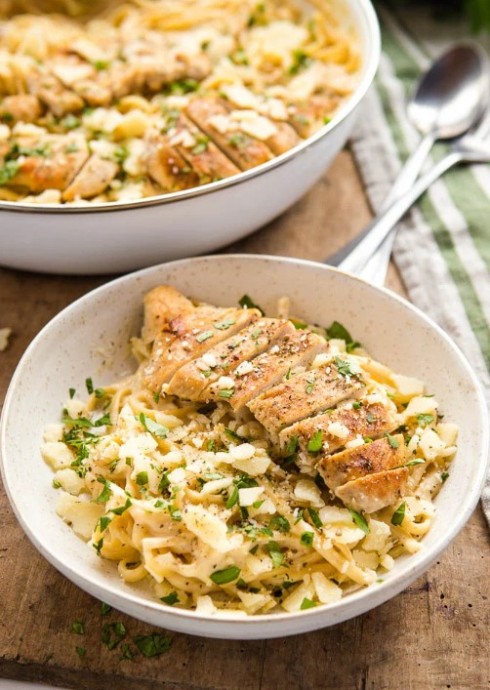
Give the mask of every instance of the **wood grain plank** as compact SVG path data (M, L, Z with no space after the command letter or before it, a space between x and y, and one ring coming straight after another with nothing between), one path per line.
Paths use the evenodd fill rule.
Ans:
M40 556L22 532L1 489L0 506L0 677L45 682L76 689L161 690L380 690L432 690L443 688L480 690L490 687L490 653L487 641L490 622L489 532L480 508L436 565L401 595L365 615L339 625L305 635L253 642L209 640L170 633L174 643L169 653L156 659L121 660L120 650L109 651L101 642L102 625L121 620L128 630L128 640L137 635L153 633L155 629L116 611L102 617L100 603L67 581ZM269 224L265 229L225 250L264 253L321 259L337 249L369 220L370 212L351 157L345 150L315 188L286 214ZM15 331L8 349L0 355L0 402L4 399L8 382L22 353L39 329L65 305L108 279L46 276L6 270L0 270L0 328L7 325ZM391 266L387 284L400 293L404 291L396 270ZM84 620L86 633L81 637L70 630L75 619ZM76 646L86 647L85 659L78 658Z

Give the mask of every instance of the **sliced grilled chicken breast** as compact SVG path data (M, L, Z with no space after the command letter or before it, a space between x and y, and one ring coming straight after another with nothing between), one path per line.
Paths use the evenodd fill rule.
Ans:
M88 158L87 144L83 138L77 135L60 136L50 135L37 142L29 142L28 146L22 141L21 155L18 160L18 169L15 175L9 182L9 186L26 188L33 192L39 192L49 189L63 190L68 186Z
M232 337L225 340L215 347L210 349L200 358L194 360L179 369L169 383L168 392L190 400L206 400L208 396L205 389L222 377L233 371L237 377L243 376L253 370L253 358L266 350L291 330L291 325L287 320L265 319L257 320Z
M371 513L393 504L405 495L409 470L405 467L387 470L359 478L348 482L335 490L335 495L348 506L357 511L363 511L367 513Z
M144 296L144 323L142 331L142 338L146 344L152 343L164 330L168 322L173 318L193 312L196 308L192 301L190 300L172 286L164 285L155 287Z
M175 147L169 145L167 137L153 134L148 140L148 150L146 158L146 164L148 173L152 179L156 181L165 191L178 191L194 187L199 184L199 179L197 174L189 165L187 161L183 158Z
M193 312L172 318L164 324L163 330L154 343L153 347L152 356L145 370L145 383L151 390L159 391L164 383L168 383L178 369L192 360L199 357L211 347L244 328L260 316L260 311L252 309L239 309L231 308L225 309L204 305L195 308Z
M42 112L41 105L37 97L29 94L24 94L20 95L14 95L5 97L0 106L0 120L9 120L26 122L30 123L35 121L41 116Z
M298 144L301 140L294 128L289 124L285 122L275 122L277 132L269 137L265 140L267 145L275 155L279 155L289 150Z
M119 170L119 166L113 161L102 158L97 155L92 155L63 193L62 197L64 201L71 201L77 198L88 199L92 198L103 192L116 176Z
M333 490L350 481L366 475L371 474L401 466L405 461L405 449L403 436L399 434L388 439L384 438L345 450L339 453L322 458L317 465L317 469L328 487Z
M241 170L246 170L272 159L273 155L268 146L262 141L234 128L228 109L217 99L209 98L197 98L190 101L186 108L186 113L202 131L206 133Z
M295 367L307 366L318 353L327 351L328 345L324 339L315 334L296 330L290 323L287 334L278 341L267 351L251 360L252 370L244 374L239 371L230 373L228 377L223 377L206 389L206 400L227 400L234 410L238 410L269 387L278 383L289 370Z
M366 387L359 376L344 376L335 363L331 362L326 366L310 370L294 376L269 390L249 403L248 407L254 415L271 434L277 434L286 427L319 411L334 406L344 399L360 396Z
M308 138L317 131L326 122L325 113L331 113L335 111L340 101L339 95L332 92L313 95L308 101L289 106L290 123L302 138Z
M28 86L30 93L37 97L56 117L61 117L69 113L78 112L83 109L85 104L82 98L76 93L70 89L65 88L63 84L53 75L48 73L34 73L28 77Z
M370 403L363 401L349 406L333 409L327 413L308 418L294 424L281 431L279 435L279 442L281 450L285 452L286 448L296 439L295 444L303 451L308 451L308 446L315 437L316 445L321 444L322 454L331 454L359 435L365 437L375 438L393 430L398 426L398 422L395 405L390 401L389 406L380 402Z

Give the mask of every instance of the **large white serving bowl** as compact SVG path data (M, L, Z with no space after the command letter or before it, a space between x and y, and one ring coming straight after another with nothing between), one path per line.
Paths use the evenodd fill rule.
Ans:
M203 636L245 639L284 636L329 626L372 609L400 592L431 565L469 518L479 498L487 467L489 444L488 416L480 385L467 361L446 334L412 305L388 291L322 264L283 258L246 255L201 257L169 263L125 276L86 295L60 313L36 337L21 360L7 394L1 422L2 472L7 493L20 523L35 546L60 571L87 592L136 617L162 627ZM58 419L70 386L82 391L85 379L91 375L98 387L118 379L136 367L129 357L128 339L139 332L142 318L142 297L150 288L169 282L187 295L223 306L233 305L247 292L270 314L274 316L278 297L289 295L293 313L309 322L329 325L334 320L340 321L375 357L398 372L421 378L436 396L446 420L456 422L460 427L459 450L450 470L450 476L437 498L437 517L418 554L397 559L394 569L383 576L383 582L351 594L334 604L289 614L259 615L245 619L226 619L163 606L147 592L121 582L115 564L101 559L54 513L58 495L52 488L52 472L41 460L39 449L45 425Z
M346 24L352 26L359 37L362 64L360 81L354 93L329 123L313 136L279 157L233 177L192 189L125 203L121 202L82 206L47 206L0 201L0 265L49 273L90 274L122 272L154 264L158 262L208 252L239 239L263 225L290 207L319 179L348 138L355 124L364 97L374 77L378 65L380 48L379 26L370 0L336 0L335 4L343 10Z

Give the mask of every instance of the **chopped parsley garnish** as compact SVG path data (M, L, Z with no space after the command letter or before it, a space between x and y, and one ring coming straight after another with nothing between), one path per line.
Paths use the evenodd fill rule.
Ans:
M360 373L354 368L353 364L336 356L334 360L338 370L339 374L346 377L352 376L356 376Z
M80 659L83 659L85 657L86 653L86 648L78 646L76 646L76 652L78 655Z
M96 60L93 64L94 68L98 71L102 71L107 69L110 64L110 62L106 60Z
M189 78L185 78L177 80L170 83L169 88L170 94L175 95L184 95L196 91L199 87L199 82L193 79Z
M396 526L398 526L402 524L405 516L406 505L406 501L400 504L400 505L393 514L391 519L391 523Z
M97 526L100 531L100 532L104 532L112 521L112 518L111 518L107 516L101 516L97 522Z
M134 639L136 645L141 654L147 658L155 657L169 651L172 644L172 639L163 635L156 633L146 636L139 636Z
M115 147L113 154L113 161L122 166L126 160L129 156L129 151L127 147L123 145Z
M153 394L153 398L154 402L158 404L160 399L160 392L156 392Z
M349 332L343 325L336 321L334 321L329 328L326 329L327 335L329 339L337 339L344 340L346 344L346 349L348 353L360 346L359 342L353 340ZM327 121L330 121L329 117Z
M425 462L425 460L421 458L416 458L414 459L409 461L403 465L402 466L406 467L410 467L422 464L426 463Z
M441 473L441 478L442 482L444 482L448 479L449 475L450 474L446 471L445 471Z
M71 630L74 633L79 635L83 635L85 632L85 625L83 620L77 619L72 623Z
M135 656L135 653L127 643L125 643L121 645L121 660L133 660Z
M282 551L278 543L274 541L270 541L264 546L271 559L275 568L279 567L283 564L284 558Z
M61 127L66 130L71 130L79 127L81 123L79 118L72 114L67 114L60 122Z
M366 534L370 534L370 528L366 520L363 515L353 510L349 510L352 517L354 523Z
M288 456L290 456L294 454L297 450L299 442L299 440L298 436L292 436L289 440L286 447L286 452Z
M174 591L169 594L163 597L161 597L161 601L171 606L172 606L180 601L179 600L177 593Z
M139 486L143 486L147 485L149 480L148 476L148 472L144 471L137 473L136 478L136 484Z
M281 532L286 533L290 531L290 524L288 520L282 515L278 514L271 518L269 522L269 527L273 530L277 530Z
M321 430L317 430L309 440L307 445L307 449L310 453L314 453L318 452L322 449L323 441L322 434Z
M112 610L112 606L104 602L101 602L101 604L100 611L102 616L108 615Z
M70 388L69 391L69 396L72 400L76 393L76 389L74 388Z
M434 415L430 414L420 414L416 416L418 424L422 427L424 427L430 424L434 421Z
M52 483L52 487L55 489L61 488L62 485L58 479L53 479Z
M353 409L359 410L362 406L362 402L357 401L352 404Z
M319 515L318 511L310 507L307 509L310 518L313 524L317 529L321 529L323 527L323 523Z
M117 508L113 508L110 512L114 513L114 514L119 516L121 515L127 510L131 507L132 503L131 499L129 498L128 497L124 505Z
M213 331L209 330L203 332L196 337L196 342L201 343L210 338L213 336Z
M234 389L220 389L218 394L220 398L225 398L227 399L232 397L234 393Z
M301 544L305 545L306 546L311 546L313 542L314 534L313 532L307 531L301 534L300 540Z
M385 435L391 448L396 449L398 448L400 444L399 440L392 436L388 433L385 434Z
M205 135L201 134L196 137L196 145L190 150L194 155L198 155L206 151L208 147L210 139Z
M138 418L144 429L153 435L163 439L167 437L169 430L166 426L159 424L143 413L140 413Z
M107 413L101 417L94 422L94 426L97 427L109 425L111 424L111 420L110 415Z
M229 428L225 428L224 431L227 436L232 440L238 441L241 442L245 442L249 439L244 438L246 437L241 436L231 429Z
M13 160L9 160L5 162L4 166L0 168L0 186L4 186L14 178L17 173L19 169L20 165L17 161Z
M237 504L239 495L239 491L237 486L235 485L232 490L225 504L226 509L230 509Z
M104 487L100 494L95 498L96 503L106 503L111 497L113 493L109 482L105 479L101 477L96 478L100 483L104 484Z
M170 485L170 481L168 477L168 471L164 471L160 480L158 488L159 492L163 494L163 493Z
M230 566L230 567L220 570L214 572L210 575L210 579L217 585L222 585L227 584L235 580L239 577L241 570L236 566Z
M231 146L238 149L246 145L247 143L247 138L241 133L235 133L229 137L229 142Z
M292 323L296 330L304 330L307 328L307 324L298 320L292 319L290 319L291 324Z
M172 520L177 521L182 521L182 515L179 509L178 509L173 506L169 506L168 510Z
M247 294L246 294L241 297L239 301L239 305L243 308L253 309L251 308L253 308L258 310L264 317L265 313L262 308L253 301L251 297Z
M305 392L310 395L313 391L315 386L315 381L314 377L308 380L305 388Z
M103 643L107 646L109 650L115 649L120 642L125 638L127 633L126 628L122 622L117 622L110 624L106 624L102 627L102 631L101 638Z
M324 116L323 119L323 124L326 125L330 123L332 118L328 117L329 116Z
M213 326L215 329L222 330L226 330L236 323L236 321L232 319L227 319L223 321L218 323L214 323Z
M301 604L300 609L301 610L305 610L311 608L316 607L316 603L312 600L308 598L304 598Z
M293 60L289 70L290 75L295 75L299 72L307 67L311 63L311 59L304 51L300 50L294 50L292 54Z

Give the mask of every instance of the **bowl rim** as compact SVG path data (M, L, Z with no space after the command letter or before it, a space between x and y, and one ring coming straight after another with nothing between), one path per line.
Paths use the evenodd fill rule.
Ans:
M322 263L303 259L270 255L250 254L221 254L183 259L164 263L127 274L92 290L71 303L49 321L34 338L19 361L8 388L0 421L0 468L6 492L13 510L24 531L36 548L54 567L82 589L135 617L134 607L162 617L162 626L192 634L216 637L225 636L221 628L226 625L229 639L260 639L260 628L279 625L288 621L302 620L304 625L272 632L264 631L264 637L284 636L328 626L359 615L391 599L427 570L465 525L478 503L489 466L490 424L483 387L465 356L447 333L417 307L387 288L375 286L359 277ZM462 499L460 511L439 543L410 556L406 570L385 581L383 586L362 588L329 605L291 613L285 612L232 618L198 614L194 610L163 608L155 601L141 599L136 591L121 592L111 582L104 586L83 576L47 549L26 523L16 504L15 495L11 492L7 478L7 421L22 371L47 331L56 326L67 316L84 306L85 302L96 299L106 290L110 291L122 285L127 281L136 282L169 267L202 262L220 262L228 260L286 264L340 274L361 283L374 293L380 293L397 304L403 311L412 313L443 341L464 370L471 385L479 411L480 443L481 451L471 491ZM181 627L186 621L194 623L195 631ZM207 631L199 630L200 624L209 626ZM353 613L349 610L357 603L357 610ZM176 620L175 627L165 621Z
M318 143L329 133L339 127L356 108L367 93L377 71L381 50L381 37L379 23L371 0L344 0L351 16L353 14L352 7L355 3L367 24L367 34L369 39L366 43L364 60L365 64L364 74L352 95L334 116L332 120L314 134L284 153L260 165L227 178L189 189L123 202L106 202L84 206L76 206L36 204L0 200L0 211L19 213L48 214L77 214L117 212L131 209L169 204L187 199L211 194L265 174L287 163Z

